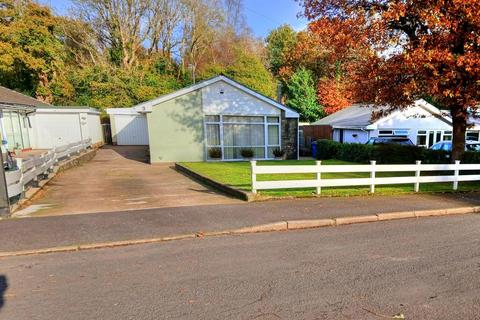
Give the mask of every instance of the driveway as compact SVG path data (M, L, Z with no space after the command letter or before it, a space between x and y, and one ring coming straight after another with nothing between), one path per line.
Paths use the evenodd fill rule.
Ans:
M138 209L189 206L196 205L241 203L241 201L218 193L189 179L172 168L172 163L167 164L151 165L147 163L147 148L142 146L107 146L99 150L93 160L81 166L66 171L56 176L32 201L29 207L17 212L18 216L36 215L34 216L119 211Z

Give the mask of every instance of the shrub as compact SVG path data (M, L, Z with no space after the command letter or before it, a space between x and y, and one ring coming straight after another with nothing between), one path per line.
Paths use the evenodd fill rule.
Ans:
M243 158L253 158L254 153L252 149L250 148L244 148L243 150L242 148L240 152Z
M470 151L465 153L464 158L462 162L465 163L473 163L477 164L480 163L480 152L474 152Z
M275 148L273 151L273 155L278 158L283 157L285 153L285 151L279 148Z
M319 140L317 143L317 159L334 159L362 163L368 163L372 160L376 160L377 163L390 164L414 164L416 160L420 160L424 163L434 164L437 163L450 163L450 156L449 152L444 151L427 149L422 147L391 144L372 145L360 144L345 144L329 140Z
M221 148L215 147L211 147L213 148L209 148L208 153L210 158L215 159L220 159L222 156L222 152Z

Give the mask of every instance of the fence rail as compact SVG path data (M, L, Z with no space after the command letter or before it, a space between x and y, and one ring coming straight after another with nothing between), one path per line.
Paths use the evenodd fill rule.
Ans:
M421 161L417 161L416 164L386 165L377 165L375 161L371 161L371 165L321 165L321 161L316 161L316 165L278 165L258 166L255 161L251 161L252 187L252 192L257 194L257 190L280 189L311 188L316 188L316 193L320 195L322 187L359 186L370 186L370 192L374 194L376 185L413 184L415 193L419 191L419 187L421 183L453 182L453 189L457 190L459 181L480 181L480 174L464 174L460 175L460 171L480 171L480 164L461 164L459 160L452 164L421 164ZM316 174L316 179L294 180L257 181L257 175L262 174L291 174L294 173L307 173ZM322 179L322 173L370 173L370 177L360 178ZM413 176L381 177L377 177L376 174L383 172L411 172L416 174ZM421 175L422 172L443 172L445 171L452 171L454 175Z
M27 158L20 158L16 159L18 170L10 170L5 172L8 194L9 198L17 196L21 194L25 191L27 186L47 176L53 169L56 164L61 160L67 159L71 156L87 149L91 144L91 139L87 139L79 142L69 144L57 147L42 154L35 156L31 156Z

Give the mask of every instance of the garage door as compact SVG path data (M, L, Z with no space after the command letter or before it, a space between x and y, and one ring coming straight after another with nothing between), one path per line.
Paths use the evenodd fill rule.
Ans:
M115 115L115 128L117 140L117 145L149 145L148 135L148 131L147 120L145 116L141 115Z

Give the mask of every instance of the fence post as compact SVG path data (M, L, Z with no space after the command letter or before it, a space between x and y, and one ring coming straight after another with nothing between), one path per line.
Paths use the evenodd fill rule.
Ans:
M419 192L420 181L421 169L421 161L419 160L416 161L417 168L415 172L416 181L415 183L414 190L415 192Z
M374 193L375 191L375 180L376 174L375 170L376 162L374 159L372 162L371 160L371 171L370 175L371 181L370 189L370 193Z
M321 185L320 187L321 179L321 161L316 161L316 177L318 185L317 184L316 190L316 194L319 195L321 194Z
M457 190L458 188L459 171L460 161L458 160L455 161L454 179L453 186L453 190Z
M251 166L251 177L252 189L252 193L255 194L257 193L256 184L256 161L252 160L251 162L250 160Z

